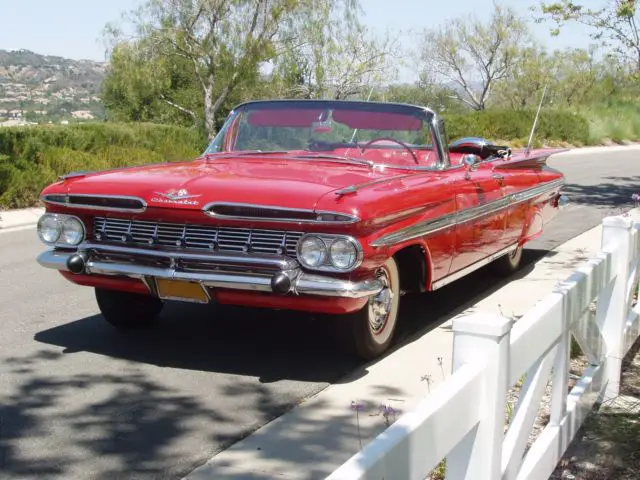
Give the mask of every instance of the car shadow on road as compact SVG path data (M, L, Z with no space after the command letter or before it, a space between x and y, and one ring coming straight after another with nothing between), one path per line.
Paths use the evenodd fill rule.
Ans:
M157 366L258 377L263 384L285 379L301 381L335 383L352 381L367 374L367 365L340 351L327 325L309 314L217 305L199 305L184 303L169 303L165 308L159 328L126 332L119 332L107 325L99 314L39 332L35 336L36 341L65 348L63 353L88 352ZM442 318L456 315L509 282L527 274L537 260L546 254L546 250L526 249L523 257L524 266L510 278L497 277L488 266L435 292L404 296L396 349L426 334L442 323Z

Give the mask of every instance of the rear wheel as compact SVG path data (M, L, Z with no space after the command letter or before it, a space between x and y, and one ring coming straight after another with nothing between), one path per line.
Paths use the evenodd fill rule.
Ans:
M159 315L163 307L163 303L160 299L147 295L135 293L104 289L99 288L95 288L96 299L101 312L105 320L116 328L123 330L150 327L157 323Z
M522 259L523 247L519 245L515 250L497 259L494 263L494 268L499 274L504 275L509 275L515 272L520 268Z
M370 360L379 356L389 348L393 341L397 322L400 294L400 288L399 273L396 261L390 257L379 270L377 275L385 287L379 293L371 297L368 302L361 310L334 318L343 346L350 352L365 360Z

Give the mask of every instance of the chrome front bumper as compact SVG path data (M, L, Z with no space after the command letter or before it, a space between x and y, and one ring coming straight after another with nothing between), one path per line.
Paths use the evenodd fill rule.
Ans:
M376 278L354 281L303 272L296 261L282 257L258 257L247 255L198 254L181 252L172 252L93 244L84 244L76 251L48 250L41 253L37 259L38 263L46 268L70 272L69 261L72 257L82 256L82 270L72 272L93 275L119 276L140 279L148 283L149 279L168 279L197 282L207 287L271 293L275 294L312 295L347 298L359 298L372 296L380 292L385 286ZM153 264L155 259L156 263L169 262L169 266L158 266ZM190 269L183 268L184 263L190 265Z

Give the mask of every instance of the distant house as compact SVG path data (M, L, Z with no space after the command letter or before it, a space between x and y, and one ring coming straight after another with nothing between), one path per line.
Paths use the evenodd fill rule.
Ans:
M75 111L71 112L72 117L76 119L87 120L92 120L94 117L91 111L87 110L77 110L79 111Z
M9 110L8 113L8 118L13 119L17 119L22 118L22 111L20 110L15 109L13 110Z

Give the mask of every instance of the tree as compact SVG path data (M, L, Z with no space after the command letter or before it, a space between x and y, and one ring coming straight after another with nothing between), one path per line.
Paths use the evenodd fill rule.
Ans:
M456 86L454 97L475 110L484 110L495 84L507 78L514 67L520 60L521 47L525 47L530 38L526 23L512 9L495 4L492 16L487 23L483 23L473 16L457 18L443 26L425 31L421 53L423 75L434 77L444 83L449 83Z
M590 99L597 84L603 80L605 76L604 65L596 59L596 49L574 49L556 50L550 54L544 49L538 46L532 46L521 51L521 61L516 64L510 73L508 81L500 83L497 89L500 105L512 108L534 108L538 103L545 84L549 87L547 91L545 103L560 106L581 104Z
M552 35L558 35L561 27L566 23L572 21L587 26L593 30L591 37L601 42L604 46L612 48L613 52L618 54L623 58L632 62L635 66L635 71L640 72L640 39L638 5L637 0L610 0L605 7L598 9L585 8L585 6L568 0L552 3L542 3L541 10L544 16L535 21L540 22L550 17L558 27L552 30Z
M425 106L439 112L460 113L468 108L456 100L451 98L455 92L445 86L439 85L424 79L421 79L413 84L397 84L389 85L374 92L371 100L379 100L404 103Z
M260 67L283 52L279 49L307 42L296 27L301 24L300 12L321 9L332 9L339 3L344 3L352 9L357 0L328 0L321 2L313 0L148 0L141 8L134 12L131 18L137 37L136 46L141 49L142 57L147 61L168 61L179 58L186 61L198 84L202 99L202 114L206 135L213 136L216 131L216 118L219 112L234 90L240 87L246 78L254 78ZM187 115L197 115L191 109L165 97L165 102ZM107 26L115 46L124 41L119 29Z
M147 50L143 45L139 42L124 42L117 45L112 52L107 74L102 85L102 100L112 119L131 121L156 121L189 125L199 125L199 116L195 113L201 106L200 96L196 79L190 69L190 64L184 59L177 56L171 57L159 57L146 55Z
M388 34L375 38L357 19L357 4L347 4L341 9L332 10L325 8L303 13L300 24L296 28L300 36L308 41L288 49L276 62L276 74L284 80L286 94L304 98L326 98L343 99L355 96L367 97L371 88L383 81L390 82L397 71L398 59L397 39Z

